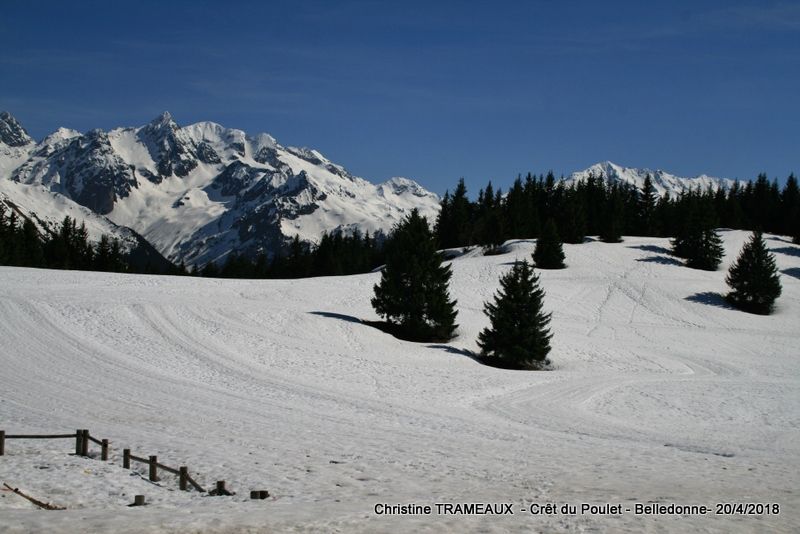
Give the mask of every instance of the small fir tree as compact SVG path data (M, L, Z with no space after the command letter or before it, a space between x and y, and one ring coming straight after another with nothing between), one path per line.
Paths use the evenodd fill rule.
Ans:
M456 326L455 321L457 313L454 300L449 299L448 286L452 273L449 265L442 264L442 256L437 252L434 238L425 219L415 209L396 226L386 248L386 262L379 284L374 287L375 297L370 301L377 313L399 327L401 337L417 341L445 341L451 339Z
M740 309L753 313L766 315L772 312L775 300L780 296L782 290L774 256L768 250L760 232L756 231L742 249L738 258L731 267L725 281L733 290L725 297L730 303Z
M586 217L583 204L577 197L574 186L568 190L563 209L563 214L559 225L561 236L564 242L572 244L580 244L584 241L586 229Z
M645 178L642 190L638 198L638 214L640 226L637 232L641 235L648 236L653 236L657 235L655 214L658 201L658 195L653 185L649 172Z
M624 216L624 205L621 198L618 186L615 184L612 188L609 196L600 226L600 232L599 236L602 241L609 243L618 243L622 241L622 232Z
M484 313L490 318L490 326L479 333L478 342L483 357L495 361L499 367L526 369L541 369L550 363L547 356L551 349L550 342L552 335L548 327L551 315L543 311L544 292L539 285L539 278L527 261L516 262L511 270L500 279L501 289L494 298L494 302L485 304Z
M686 265L691 268L700 269L710 271L716 271L724 255L724 251L721 238L714 228L705 228L691 235L688 240L687 245L687 261Z
M536 246L533 255L533 260L537 268L546 269L561 269L565 267L564 261L565 257L561 241L557 229L553 220L549 219L545 225L542 234L537 240Z

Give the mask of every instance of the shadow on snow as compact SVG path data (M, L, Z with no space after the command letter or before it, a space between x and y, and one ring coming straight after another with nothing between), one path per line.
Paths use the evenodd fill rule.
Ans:
M310 314L339 320L352 323L358 323L375 328L389 334L398 339L415 342L426 342L423 340L416 340L403 337L399 326L385 321L373 321L363 320L356 317L333 312L315 311L311 311ZM426 345L427 348L442 350L449 353L467 357L480 364L499 369L516 370L521 370L518 366L509 364L497 358L486 357L474 352L440 343ZM544 369L550 368L546 365Z
M716 292L706 291L708 292L702 292L696 293L685 298L687 301L733 310L737 309L726 300L724 296Z

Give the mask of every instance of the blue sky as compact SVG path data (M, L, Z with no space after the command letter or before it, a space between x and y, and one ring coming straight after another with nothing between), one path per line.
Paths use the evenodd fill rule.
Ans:
M268 131L283 144L314 147L355 174L377 182L393 176L408 176L440 194L463 176L473 194L490 179L505 189L518 173L553 171L566 174L606 159L628 166L661 168L680 175L707 174L748 179L763 171L782 180L800 164L800 2L640 2L412 2L231 2L53 2L3 0L0 34L0 108L12 112L37 139L62 125L80 130L141 125L168 109L181 125L207 119L254 133Z

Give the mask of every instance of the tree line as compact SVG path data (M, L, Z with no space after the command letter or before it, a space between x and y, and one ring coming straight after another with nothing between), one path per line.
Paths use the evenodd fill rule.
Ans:
M539 238L548 220L554 221L562 240L567 243L582 243L586 235L596 235L605 241L616 242L623 235L661 237L680 236L697 225L762 231L791 236L800 242L800 192L797 179L792 173L782 190L762 173L755 181L735 182L731 188L687 190L676 196L659 196L648 174L641 189L627 183L606 181L603 176L591 176L568 186L551 173L546 175L518 177L505 195L501 190L495 191L490 181L472 201L462 178L452 192L445 192L435 227L436 239L442 249L482 244L489 250L511 238Z
M710 232L713 228L756 229L791 236L800 244L800 194L796 177L791 174L782 190L762 173L755 181L737 182L729 189L688 190L674 197L658 195L648 175L641 190L627 183L607 181L603 176L591 176L568 186L551 172L546 175L518 177L506 194L493 188L491 181L471 201L462 178L452 193L445 193L433 230L434 242L438 249L483 245L488 253L497 252L504 241L513 238L537 238L545 242L582 243L587 235L598 235L603 241L618 242L622 235L675 237L675 255L689 259L698 242L714 240ZM18 217L13 213L0 219L0 264L68 269L85 269L234 278L296 278L313 276L344 275L368 272L385 263L392 236L337 232L324 234L317 245L310 245L296 237L280 247L271 257L263 253L254 258L232 253L224 260L189 269L182 265L153 268L133 266L121 251L119 242L105 235L96 243L89 242L85 227L68 218L51 234L41 235L32 221ZM559 263L559 251L550 248L539 261ZM714 260L690 260L690 266L709 266Z
M27 218L20 219L14 211L7 215L0 209L0 264L25 267L123 272L132 272L118 239L103 235L96 243L91 241L84 222L79 227L76 220L68 216L64 218L57 230L49 234L41 234L33 221Z

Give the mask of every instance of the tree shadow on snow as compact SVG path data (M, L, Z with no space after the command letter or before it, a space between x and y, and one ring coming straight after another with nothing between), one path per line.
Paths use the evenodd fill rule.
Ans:
M790 244L794 244L792 240L791 239L787 239L783 237L775 236L771 236L766 238L768 240L776 241Z
M443 344L432 344L427 346L427 348L438 349L443 350L448 353L461 355L477 361L478 355L471 351Z
M788 269L784 269L781 273L795 278L800 279L800 268L786 268Z
M682 262L675 258L670 256L649 256L651 257L639 258L635 260L641 262L660 263L658 264L672 265L683 266Z
M651 252L666 254L670 254L671 252L670 250L664 247L655 245L630 245L626 248L641 250Z
M356 317L351 316L332 312L313 311L308 313L324 317L337 319L348 322L362 323L365 322Z
M331 318L347 322L356 323L372 327L389 334L398 339L415 342L423 342L427 340L415 339L407 335L405 331L398 325L385 321L364 320L353 316L333 312L313 311L307 313L324 317Z
M708 291L710 292L699 292L685 298L685 300L689 301L731 310L736 310L724 297L724 296L718 293Z
M532 369L524 369L517 365L498 358L485 357L478 353L466 349L462 349L448 345L442 344L427 345L428 348L443 350L449 353L465 356L482 365L499 369L510 370L521 370L528 371ZM550 369L549 359L547 363L542 370L546 370Z
M322 317L331 318L347 322L363 324L377 329L394 337L405 341L420 342L427 342L424 340L414 339L409 338L403 330L397 325L384 321L372 321L360 319L356 317L333 312L315 311L307 313L317 315ZM488 358L474 352L441 343L428 344L427 348L443 350L449 353L465 356L480 364L495 368L511 370L521 370L518 366L510 365L497 358ZM549 364L543 369L549 369Z
M771 249L772 252L775 252L793 256L800 257L800 247L781 247L777 248Z

